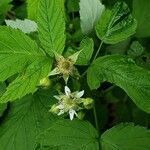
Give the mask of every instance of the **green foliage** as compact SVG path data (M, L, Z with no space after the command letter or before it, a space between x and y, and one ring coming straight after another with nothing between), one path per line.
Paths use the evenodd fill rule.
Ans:
M2 97L1 96L0 102L6 102L10 100L12 101L22 97L29 93L34 92L38 82L42 78L48 75L48 73L50 69L49 64L48 66L49 61L46 57L42 51L40 51L36 43L27 36L20 31L18 30L12 29L8 27L0 27L1 28L0 33L0 41L1 47L0 52L1 56L0 80L3 81L15 74L21 72L21 75L8 86L7 91ZM19 88L20 92L19 93L17 89L15 88Z
M7 108L7 104L5 102L4 104L0 104L0 117L2 117L4 112ZM2 95L5 91L6 86L4 82L3 84L0 84L0 96L2 96Z
M40 132L49 127L52 121L56 120L54 116L53 116L48 112L49 98L52 98L53 94L52 91L50 95L49 93L49 97L44 96L39 93L33 96L30 95L26 97L19 101L15 102L10 105L10 110L7 116L7 118L4 122L0 124L0 141L1 149L10 150L31 150L35 149L37 141L37 136Z
M150 14L149 16L150 5L149 0L133 0L133 14L136 19L137 19L138 25L137 31L136 34L138 37L149 37L150 35Z
M150 67L149 34L149 1L133 0L74 0L0 0L0 35L0 150L150 150L150 113ZM145 127L136 126L133 124L138 124ZM129 8L133 11L131 15ZM131 123L120 123L122 122L133 122ZM25 18L28 13L28 19Z
M0 22L3 22L3 20L8 10L11 10L9 9L13 6L8 3L12 2L12 0L1 0L0 3Z
M39 4L39 0L27 0L27 2L28 8L27 6L28 17L29 19L37 21L35 20L37 20L37 16Z
M40 43L41 45L50 56L53 56L53 53L56 52L61 54L63 52L65 41L65 23L63 9L63 5L62 0L41 0L39 5L38 12L38 20L37 18L38 25L39 37Z
M131 45L130 49L128 51L128 55L134 58L139 56L143 54L144 50L143 46L137 41L134 41Z
M0 53L0 81L4 81L5 80L9 77L24 70L22 69L36 59L34 58L39 58L44 57L43 53L41 53L38 49L38 45L27 36L21 32L21 31L9 28L10 27L1 26L0 29L0 48L1 46Z
M79 10L79 0L70 0L72 1L67 1L67 4L68 12L78 12Z
M0 118L2 116L4 111L6 110L7 106L7 104L0 104Z
M107 49L107 53L110 54L118 54L122 55L126 53L129 48L131 40L129 37L128 39L120 42L112 45L108 45L106 49Z
M41 140L40 141L41 147L56 147L59 149L66 150L66 147L68 150L71 149L75 150L79 149L84 150L89 150L93 149L95 150L99 150L98 139L97 141L98 135L98 133L97 132L90 123L82 121L80 121L74 120L76 121L62 120L64 121L59 121L55 123L49 128L40 135Z
M137 105L139 107L143 110L150 113L150 98L149 100L150 94L150 72L136 65L134 61L130 58L124 56L114 55L109 55L111 56L107 56L101 57L94 61L94 62L91 66L88 71L88 75L87 77L88 83L91 89L95 89L99 87L101 82L107 81L115 84L125 90L128 95Z
M80 45L81 52L80 53L77 60L76 64L79 65L88 65L93 53L94 48L94 44L93 40L89 38L85 38L85 40L84 38Z
M7 88L7 90L2 97L1 96L0 102L3 103L10 101L13 101L19 98L19 99L27 94L32 93L34 93L37 89L37 87L40 82L40 80L44 78L45 77L47 77L50 70L50 65L51 65L49 60L45 58L41 58L40 61L38 57L38 60L36 60L28 66L26 70L18 77L11 83L10 84ZM16 90L17 89L19 90Z
M99 0L80 0L80 14L81 24L82 32L85 34L89 34L91 32L98 20L101 16L101 15L105 8Z
M150 149L150 142L149 144L150 136L150 131L145 128L138 126L134 126L134 124L131 124L127 123L125 124L121 124L116 126L111 129L107 130L104 134L102 134L101 140L102 146L102 150L135 150L133 149L140 150L146 150Z
M111 9L106 9L103 13L99 21L96 26L96 32L98 37L105 43L109 44L113 44L117 43L126 39L130 36L134 34L137 26L136 20L134 19L130 13L130 11L127 5L123 2L119 2L114 5L114 7L110 10Z

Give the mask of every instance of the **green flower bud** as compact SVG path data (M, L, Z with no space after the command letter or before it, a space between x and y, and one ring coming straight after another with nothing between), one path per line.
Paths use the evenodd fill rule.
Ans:
M59 109L56 104L54 104L49 111L50 112L54 114L58 114L60 110Z
M72 31L73 27L73 24L69 24L69 27Z
M83 104L86 109L91 109L92 108L94 104L94 100L91 98L86 98L84 99L83 100Z
M52 82L51 81L48 77L41 79L39 85L40 86L44 88L45 89L51 86Z

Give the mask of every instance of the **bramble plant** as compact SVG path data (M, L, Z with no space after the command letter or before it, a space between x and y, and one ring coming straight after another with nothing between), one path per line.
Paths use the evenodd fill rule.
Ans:
M150 133L149 129L150 125L150 59L149 44L150 30L150 0L144 0L85 0L18 0L19 4L14 0L1 0L0 5L0 80L0 150L150 150Z

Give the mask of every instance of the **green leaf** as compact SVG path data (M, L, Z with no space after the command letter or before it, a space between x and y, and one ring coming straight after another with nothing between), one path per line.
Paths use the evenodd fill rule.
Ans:
M49 72L51 68L51 61L47 58L42 58L44 59L36 60L28 66L24 73L16 79L11 83L10 84L7 88L7 90L4 94L0 99L0 103L5 103L9 101L13 101L26 95L26 94L33 93L37 90L37 87L40 82L40 80L44 78L45 77L47 77Z
M4 111L6 110L7 106L7 104L0 104L0 118L2 116Z
M7 106L6 102L5 104L0 104L0 118L2 116L7 107ZM6 86L6 84L5 83L1 83L0 86L0 96L3 96L1 95L5 92Z
M63 52L65 44L65 33L64 35L65 29L65 24L63 8L64 7L63 4L62 0L40 0L40 2L38 12L38 27L40 44L50 56L54 56L53 52L56 52L60 54Z
M127 123L125 124L121 124L114 127L110 129L103 134L101 138L102 150L149 150L150 148L150 131L143 127L138 126L134 126L134 124L131 124Z
M150 71L148 71L136 65L132 59L124 56L114 55L110 55L112 56L106 56L99 58L96 60L94 62L88 70L87 81L88 79L88 85L89 85L91 89L95 89L99 87L101 82L107 81L115 84L125 90L125 91L128 95L135 103L135 104L143 110L149 113L150 113Z
M85 34L89 34L93 29L95 25L101 16L102 12L104 11L105 7L100 1L101 0L80 0L80 12L81 26L82 32Z
M118 43L112 45L108 45L106 49L108 55L109 54L120 54L121 55L126 54L126 53L128 50L131 43L131 38L130 38L128 39L127 39Z
M32 20L37 21L37 16L39 4L39 0L27 0L27 8L28 14L28 18Z
M40 79L47 76L50 70L51 62L39 48L36 43L23 33L21 31L7 27L0 27L0 48L1 46L0 53L0 81L4 81L5 80L9 77L17 73L23 74L21 76L17 77L17 79L8 86L7 90L4 94L0 99L0 103L2 103L15 100L24 96L29 93L31 93L35 92L36 88L37 85Z
M23 70L23 68L32 62L36 59L40 59L43 57L45 57L41 50L40 52L39 49L36 43L23 33L21 31L14 29L9 28L11 27L1 26L0 27L0 81L4 81L5 80L9 77Z
M33 96L28 96L19 101L15 102L10 105L10 110L5 120L0 126L0 141L1 149L6 150L34 150L36 146L37 140L37 135L42 132L50 126L52 122L56 120L54 116L53 116L48 112L49 108L48 107L50 103L51 99L53 99L53 91L49 92L49 97L47 97L43 95L41 97L40 93L37 94Z
M72 1L67 1L67 8L69 13L74 12L80 11L79 10L79 0L70 0Z
M13 1L11 0L1 0L0 3L0 23L4 21L3 20L5 17L6 12L7 14L7 11L11 9L12 5L10 3Z
M69 149L72 150L72 149L75 150L79 149L82 150L91 150L91 149L95 150L99 150L99 145L97 140L98 136L98 134L97 132L90 123L87 122L74 120L75 121L66 120L62 120L64 121L59 121L55 123L49 128L44 132L42 133L40 137L40 141L41 147L58 147L63 150Z
M150 4L149 0L133 0L133 14L137 21L138 22L137 33L136 35L139 37L149 37L150 35L150 17L149 12L150 8Z
M93 40L89 38L85 38L84 41L83 39L80 45L80 49L82 50L80 53L76 62L76 65L88 65L93 53L94 49L94 44Z
M124 2L119 2L114 5L113 9L106 9L106 11L104 11L99 21L96 26L96 32L98 37L104 42L108 44L114 44L122 41L126 39L135 33L135 32L137 25L136 21L132 16L128 7Z
M12 0L1 0L0 7L0 14L4 13L5 11L6 13L6 9L9 5L10 2L11 4Z
M142 55L144 51L144 49L142 45L137 41L134 41L131 45L131 46L127 53L128 53L128 55L134 58L135 58Z

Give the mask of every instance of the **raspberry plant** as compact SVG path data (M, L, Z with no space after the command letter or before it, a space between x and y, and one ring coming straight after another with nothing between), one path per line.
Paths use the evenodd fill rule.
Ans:
M149 14L150 4L149 0L102 0L17 0L2 0L0 3L0 99L0 150L150 150L150 133L149 129L150 125L150 63L149 58L150 54L149 50L150 24L149 25L150 18Z

